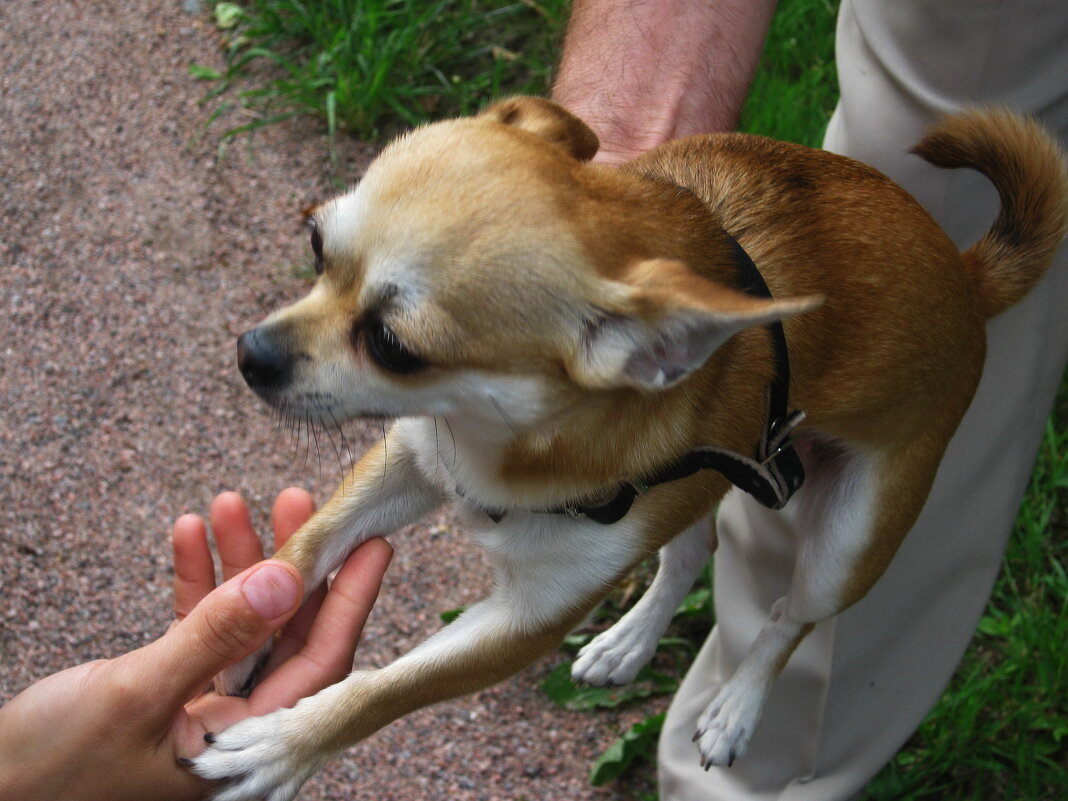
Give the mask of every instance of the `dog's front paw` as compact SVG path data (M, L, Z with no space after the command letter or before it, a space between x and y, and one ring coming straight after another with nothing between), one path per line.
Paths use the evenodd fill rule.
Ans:
M754 731L760 720L766 694L751 687L735 685L728 681L699 718L694 739L701 756L701 766L707 770L711 767L728 767L747 751Z
M204 736L211 745L193 760L193 771L201 777L222 782L212 797L213 801L292 801L305 781L326 761L327 756L309 749L304 727L294 709L282 709L264 716L246 719L220 733Z
M576 682L582 682L597 686L613 686L632 682L640 670L652 657L656 650L657 638L655 634L651 637L638 626L625 625L629 622L625 619L599 635L581 649L572 667L572 679Z
M272 640L268 640L256 651L238 662L226 668L214 677L213 682L215 691L221 695L247 697L258 683L272 650Z

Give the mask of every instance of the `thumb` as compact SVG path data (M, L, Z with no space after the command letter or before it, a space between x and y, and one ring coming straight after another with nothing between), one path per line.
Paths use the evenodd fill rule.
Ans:
M142 650L146 665L159 680L158 697L173 705L183 704L201 691L216 673L253 652L289 620L299 607L303 596L303 581L298 571L286 562L269 560L257 564L221 585L200 601L189 615L160 639Z

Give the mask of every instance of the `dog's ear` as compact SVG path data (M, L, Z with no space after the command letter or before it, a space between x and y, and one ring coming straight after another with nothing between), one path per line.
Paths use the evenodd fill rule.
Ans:
M555 102L540 98L525 96L518 96L495 103L485 110L481 116L531 132L557 145L577 159L587 161L596 154L599 144L597 136L584 122Z
M726 340L744 328L765 324L817 308L824 301L822 296L776 299L755 297L701 277L680 261L655 259L639 262L619 281L609 281L601 297L609 302L599 305L583 332L579 350L569 367L572 377L578 384L591 388L631 387L652 392L673 386L701 367Z

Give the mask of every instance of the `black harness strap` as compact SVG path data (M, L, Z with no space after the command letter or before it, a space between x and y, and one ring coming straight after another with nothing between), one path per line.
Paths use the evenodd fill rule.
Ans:
M654 486L688 477L704 469L714 469L769 509L781 509L804 481L804 468L790 441L791 432L806 417L803 411L788 411L789 357L784 328L780 321L767 324L772 340L775 372L767 392L767 427L753 455L749 457L713 446L699 446L640 482L624 482L606 502L591 504L573 503L539 511L552 514L565 514L608 525L617 522L627 514L636 498ZM771 292L748 254L734 238L730 237L742 290L754 296L771 298ZM486 510L495 523L504 517L505 511Z

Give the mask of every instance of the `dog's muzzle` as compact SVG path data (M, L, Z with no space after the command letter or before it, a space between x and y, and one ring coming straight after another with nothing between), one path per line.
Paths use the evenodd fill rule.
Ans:
M290 382L293 370L293 359L285 345L271 329L259 326L240 335L237 341L237 357L239 370L250 387L259 395L269 395L282 389Z

